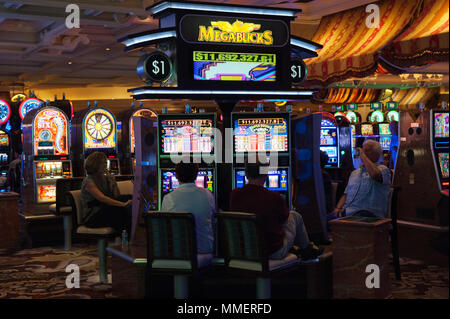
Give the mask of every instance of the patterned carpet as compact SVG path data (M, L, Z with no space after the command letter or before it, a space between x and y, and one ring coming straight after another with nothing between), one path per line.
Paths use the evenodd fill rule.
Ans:
M76 244L70 252L66 252L61 248L44 247L24 250L9 254L6 250L0 250L0 298L23 298L27 299L34 298L75 298L79 299L100 298L114 298L111 291L111 284L98 284L97 265L97 254L96 245ZM449 269L432 265L427 265L417 260L401 259L402 282L392 280L392 298L397 299L449 299ZM68 274L65 270L68 264L77 264L80 268L80 288L76 289L66 288L65 282Z

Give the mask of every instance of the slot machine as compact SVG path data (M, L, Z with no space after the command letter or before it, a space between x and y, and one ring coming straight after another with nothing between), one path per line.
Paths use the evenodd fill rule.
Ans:
M24 144L22 162L22 172L23 176L22 181L21 190L24 212L30 214L48 213L48 205L55 202L56 198L56 180L62 178L68 178L72 177L72 166L69 158L70 142L69 121L66 115L60 110L54 107L43 107L45 108L35 109L28 112L24 119L23 128Z
M324 166L329 167L340 167L341 162L340 159L340 147L338 127L336 120L332 114L327 112L319 112L322 116L320 134L320 150L324 152L328 155L328 163Z
M9 166L9 162L11 158L11 145L10 136L6 127L11 116L11 108L9 104L4 100L0 98L0 176L7 177L8 173Z
M449 152L449 110L433 110L422 112L416 120L407 112L400 112L400 143L393 183L402 187L398 200L400 209L398 215L399 220L409 223L418 224L418 228L437 229L436 227L429 227L425 225L431 225L443 227L448 227L448 198L449 176L448 166Z
M88 108L75 113L73 118L72 125L73 146L72 150L74 165L74 176L85 176L84 161L92 152L102 152L106 154L107 158L107 170L113 175L120 175L120 168L118 156L117 125L115 117L112 112L104 108L100 108L96 107L92 108Z
M266 156L271 162L271 170L269 170L267 180L264 186L268 189L279 193L285 200L288 208L292 208L291 197L291 175L290 166L291 162L290 133L290 113L284 112L268 113L270 112L262 112L246 113L231 113L232 128L234 133L233 138L233 154L232 177L233 188L243 187L247 182L245 175L245 162L252 153L257 154L256 161L260 155ZM276 152L278 160L277 166L273 166L270 152Z
M175 163L172 158L178 156L190 156L194 158L194 162L199 162L199 172L195 184L212 192L217 201L217 186L216 188L217 170L215 156L216 149L215 142L216 114L212 113L198 113L196 114L162 114L158 115L158 146L159 168L158 180L159 190L159 207L161 207L162 201L165 195L178 188L179 183L175 175Z
M120 162L121 166L121 174L128 175L133 174L135 170L136 162L135 148L136 148L134 127L132 119L135 117L156 118L156 113L151 110L147 108L140 107L136 108L132 105L131 109L126 110L122 112L118 115L118 121L120 121L120 129L118 130L119 146L119 153L121 156Z

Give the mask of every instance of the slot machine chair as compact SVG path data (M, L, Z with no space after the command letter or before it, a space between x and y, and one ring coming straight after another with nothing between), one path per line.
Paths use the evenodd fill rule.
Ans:
M81 225L81 216L82 218L81 209L81 190L73 190L68 192L71 203L72 209L77 214L72 214L72 229L75 236L79 238L88 239L93 239L97 240L97 246L99 262L99 279L101 283L108 283L107 275L106 252L107 240L112 239L119 235L112 227L91 228Z
M218 221L218 228L219 240L224 249L224 259L225 269L229 272L244 275L248 275L256 277L256 299L271 299L271 276L277 273L293 270L297 270L301 262L295 254L289 253L283 260L270 260L265 248L265 235L255 214L236 212L222 212L214 214Z
M212 264L213 254L197 254L197 248L194 217L191 213L181 212L149 212L144 215L147 233L147 281L146 288L148 294L152 274L168 275L172 275L174 279L174 299L186 299L188 296L188 276L196 277L208 269Z
M401 280L401 274L399 257L398 240L398 226L397 221L398 217L397 210L398 206L397 205L398 194L401 189L400 186L391 186L389 196L389 203L388 207L387 218L391 219L392 226L390 230L391 247L392 249L393 263L395 274L396 280Z
M65 251L70 251L72 244L72 240L71 236L72 232L72 215L73 213L70 198L67 193L72 190L77 190L81 189L81 185L84 178L82 177L74 177L72 178L61 178L56 181L56 202L49 205L49 211L54 214L58 216L63 216L64 240L64 247Z

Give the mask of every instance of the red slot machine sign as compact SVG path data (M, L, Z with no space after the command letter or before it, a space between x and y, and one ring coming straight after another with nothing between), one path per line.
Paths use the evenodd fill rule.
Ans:
M33 137L34 155L68 155L68 120L62 111L46 108L36 114L33 125Z

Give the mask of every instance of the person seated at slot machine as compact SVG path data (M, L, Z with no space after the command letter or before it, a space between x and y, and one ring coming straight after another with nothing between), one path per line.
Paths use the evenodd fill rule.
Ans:
M338 217L348 216L355 215L353 216L371 217L386 218L389 198L391 175L390 169L378 162L382 154L382 148L378 141L370 140L366 140L361 148L357 148L362 164L360 168L352 172L343 196L342 196L333 212Z
M87 176L83 181L81 186L82 206L82 223L88 227L93 228L108 227L112 227L118 232L126 230L129 235L131 232L131 218L132 220L131 205L132 201L129 195L125 196L121 196L116 182L113 176L107 173L107 158L105 154L100 152L94 152L87 157L84 164Z
M317 258L323 251L310 242L302 217L298 212L290 211L281 195L276 192L268 190L264 186L268 174L260 172L260 168L267 168L268 164L252 163L247 163L245 171L248 183L241 188L237 188L232 191L230 197L230 210L240 212L252 213L258 216L262 222L262 226L267 236L267 252L271 259L282 259L286 257L290 251L294 250L304 260L309 260Z
M164 196L161 207L161 212L187 212L193 214L195 222L195 228L197 243L197 250L199 254L210 254L214 252L213 216L215 212L215 200L213 194L208 190L195 185L195 180L197 179L199 167L197 163L193 163L192 158L187 162L183 161L175 165L175 176L179 183L179 187L170 193Z

